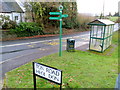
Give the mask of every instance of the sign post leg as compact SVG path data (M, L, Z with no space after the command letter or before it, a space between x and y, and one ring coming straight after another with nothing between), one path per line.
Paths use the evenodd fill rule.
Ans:
M60 90L62 90L62 85L60 85Z
M59 56L62 56L62 19L60 19L60 38L59 43L60 41L59 50Z
M34 68L34 61L33 63L33 80L34 86L34 90L36 90L36 78Z
M37 76L33 75L34 85L34 90L36 90L36 77Z

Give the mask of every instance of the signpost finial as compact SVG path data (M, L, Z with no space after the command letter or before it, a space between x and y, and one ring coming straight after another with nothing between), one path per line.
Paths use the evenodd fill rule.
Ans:
M59 7L60 12L61 11L63 10L63 6L61 4Z

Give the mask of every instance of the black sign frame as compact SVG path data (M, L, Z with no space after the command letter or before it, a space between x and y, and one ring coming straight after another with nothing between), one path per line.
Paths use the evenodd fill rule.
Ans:
M46 65L39 63L35 62L31 63L33 64L33 78L34 86L34 90L36 90L36 76L40 77L41 78L45 79L58 85L60 85L60 90L62 90L62 71L56 68ZM57 70L61 72L61 83L58 83L48 79L44 77L40 76L36 74L35 75L35 71L34 64L36 63L42 65L46 67L47 67Z

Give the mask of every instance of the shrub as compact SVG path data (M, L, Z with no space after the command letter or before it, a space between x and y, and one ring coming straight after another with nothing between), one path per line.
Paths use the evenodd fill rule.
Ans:
M12 29L14 29L17 25L16 21L14 21L10 20L9 22L11 30Z
M44 34L43 29L43 28L36 23L32 22L21 22L15 29L11 29L10 32L13 33L17 34L18 38L19 37L23 36L21 37L25 36L29 36L38 35L43 35Z
M9 16L0 15L0 26L2 26L2 29L11 29L15 28L17 24L16 23L15 21L10 20Z
M70 18L71 17L68 18L63 20L63 28L70 29L75 28L79 28L79 24L76 17L72 17Z
M14 29L17 25L15 21L10 21L12 20L8 21L5 21L2 26L2 29Z
M9 28L9 24L6 20L6 22L4 22L3 26L2 24L2 29L8 29Z
M72 24L70 19L67 19L64 21L65 25L63 25L63 28L69 29L73 28L73 24L72 26L73 22Z

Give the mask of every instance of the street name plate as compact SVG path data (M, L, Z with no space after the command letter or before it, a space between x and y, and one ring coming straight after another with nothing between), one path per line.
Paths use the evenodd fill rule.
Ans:
M48 14L53 15L60 15L62 13L60 12L51 12Z
M55 68L51 67L38 63L34 62L34 70L36 75L41 77L42 78L46 79L60 85L62 84L62 71Z
M60 20L60 17L49 17L50 20Z
M68 17L68 15L67 14L63 14L62 17Z

